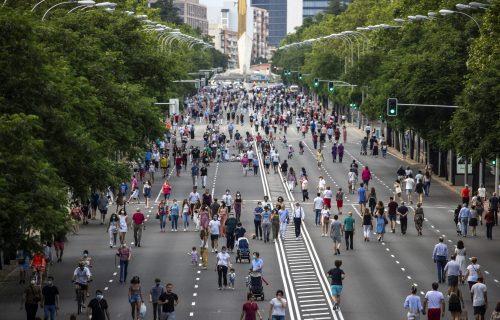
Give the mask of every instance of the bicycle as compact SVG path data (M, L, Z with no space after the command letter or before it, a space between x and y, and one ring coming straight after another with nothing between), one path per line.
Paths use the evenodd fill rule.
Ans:
M82 287L82 284L78 282L73 281L73 283L75 283L76 288L76 292L77 310L77 314L81 314L82 312L85 307L85 291ZM91 282L91 280L88 281Z
M33 266L32 271L31 279L35 280L35 285L39 286L43 283L42 280L43 275L42 270L34 267Z

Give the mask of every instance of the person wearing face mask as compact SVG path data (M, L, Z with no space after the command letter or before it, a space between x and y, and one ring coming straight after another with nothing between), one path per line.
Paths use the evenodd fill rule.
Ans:
M228 213L232 212L231 211L231 208L233 204L233 199L230 193L230 191L228 188L226 191L226 194L222 196L222 200L225 204L227 208Z
M73 274L73 281L76 285L80 287L84 294L83 295L83 303L85 303L85 297L88 296L88 285L90 281L91 277L91 273L89 269L85 264L85 262L81 261L80 261L78 266L75 270Z
M224 289L228 288L227 287L227 275L228 269L231 265L230 260L230 255L226 252L226 248L227 247L223 246L220 253L217 254L217 259L216 270L218 273L218 289L222 291L222 285L224 285Z
M160 318L161 313L161 309L159 305L158 304L158 298L159 300L161 294L165 291L162 285L161 284L161 280L158 278L155 279L155 284L149 291L149 301L153 306L153 320L159 320Z
M103 294L101 290L97 290L96 293L96 297L89 302L87 311L87 315L93 320L110 320L107 301L104 298Z
M217 214L214 214L213 219L209 224L210 234L211 241L212 253L217 253L218 251L218 240L220 232L220 222L218 218Z
M33 278L27 288L25 289L22 297L20 309L22 310L23 304L26 311L27 320L35 320L36 315L38 308L39 303L40 303L42 298L42 294L39 286L37 286L35 281Z
M42 298L41 305L44 310L44 319L55 320L56 314L56 310L58 310L59 300L59 292L57 287L53 283L53 277L49 276L47 279L47 284L43 287L42 292Z

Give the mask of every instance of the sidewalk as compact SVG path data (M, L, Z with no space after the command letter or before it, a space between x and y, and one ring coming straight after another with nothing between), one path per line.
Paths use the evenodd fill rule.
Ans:
M0 283L13 281L12 280L15 278L17 267L17 262L16 260L12 260L10 265L5 265L1 266L4 268L1 270L0 271Z
M388 153L398 159L408 164L409 166L416 167L417 170L422 170L424 173L425 164L417 162L414 160L409 158L403 159L403 155L396 149L392 147L388 147ZM440 177L432 173L432 182L437 182L451 191L459 195L461 191L462 187L453 185L443 177ZM365 135L365 133L362 129L358 129L357 125L349 122L347 128L353 129L359 137L358 137L360 141Z

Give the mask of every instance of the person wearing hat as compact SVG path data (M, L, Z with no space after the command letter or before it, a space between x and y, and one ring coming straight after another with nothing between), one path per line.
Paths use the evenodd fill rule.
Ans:
M137 208L135 213L134 213L132 217L133 223L134 239L134 243L136 247L140 247L141 245L142 230L144 226L145 217L143 213L141 212L140 208Z
M304 209L299 205L301 204L297 202L295 205L295 210L293 215L293 219L295 228L295 234L297 240L301 235L301 223L303 219L304 221L305 216Z

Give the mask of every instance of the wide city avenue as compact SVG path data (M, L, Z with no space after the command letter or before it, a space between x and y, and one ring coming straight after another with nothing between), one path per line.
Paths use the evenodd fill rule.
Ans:
M500 0L482 2L379 0L237 0L118 0L114 1L0 0L0 187L0 320L34 319L289 320L500 319L499 157L500 153Z

